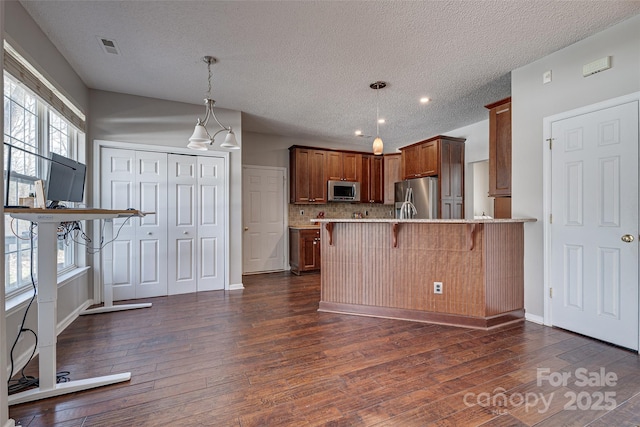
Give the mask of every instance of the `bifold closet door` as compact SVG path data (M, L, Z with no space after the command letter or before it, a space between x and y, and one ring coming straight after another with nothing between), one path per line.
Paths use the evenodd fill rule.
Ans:
M115 241L103 249L114 251L113 291L115 300L120 300L167 295L167 265L166 261L167 245L167 154L123 149L101 148L101 185L100 208L121 209L134 208L151 213L141 218L123 219L115 219L113 225Z
M174 294L224 289L224 262L225 258L224 241L224 158L169 154L169 199L168 203L169 231L169 294Z
M197 162L197 156L170 154L168 172L168 221L169 225L168 236L169 241L168 248L168 269L169 283L168 290L170 295L177 294L196 292L197 288L196 254L197 238Z

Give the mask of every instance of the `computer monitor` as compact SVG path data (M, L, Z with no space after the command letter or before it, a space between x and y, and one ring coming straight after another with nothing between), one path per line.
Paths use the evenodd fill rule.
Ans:
M83 164L52 152L47 183L47 190L46 197L50 202L47 207L52 208L59 207L59 202L82 202L86 175L86 166Z

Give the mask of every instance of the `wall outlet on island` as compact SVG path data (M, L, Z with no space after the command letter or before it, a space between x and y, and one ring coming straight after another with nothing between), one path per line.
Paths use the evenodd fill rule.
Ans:
M303 211L301 208L300 213L301 216L304 215L304 209Z
M443 292L443 283L441 282L434 282L434 294L442 294Z

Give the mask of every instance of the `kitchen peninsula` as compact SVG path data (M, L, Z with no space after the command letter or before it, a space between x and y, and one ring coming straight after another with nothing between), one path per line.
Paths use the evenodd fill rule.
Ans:
M524 244L524 224L536 219L425 220L373 219L320 219L322 248L321 292L320 311L427 322L483 329L487 329L524 320L524 288L523 266ZM435 292L438 286L441 293Z

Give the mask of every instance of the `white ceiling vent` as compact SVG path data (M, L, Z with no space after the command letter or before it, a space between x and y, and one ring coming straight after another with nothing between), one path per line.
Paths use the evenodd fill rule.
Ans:
M103 51L108 54L120 55L120 53L117 45L115 41L115 40L110 39L98 36L96 36L98 40Z

